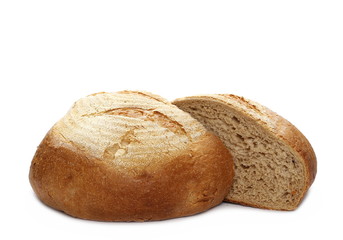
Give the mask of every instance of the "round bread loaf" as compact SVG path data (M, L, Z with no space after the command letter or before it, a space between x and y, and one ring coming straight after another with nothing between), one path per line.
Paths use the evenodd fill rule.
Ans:
M29 176L32 187L41 201L51 207L78 218L105 221L136 221L159 220L190 215L204 211L222 202L229 190L233 179L233 161L229 152L219 138L208 132L197 120L160 97L146 92L125 91L116 93L100 93L91 95L77 101L65 116L52 127L39 146L32 161Z

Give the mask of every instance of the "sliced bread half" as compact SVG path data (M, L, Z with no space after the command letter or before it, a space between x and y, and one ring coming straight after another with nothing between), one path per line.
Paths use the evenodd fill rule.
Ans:
M189 113L208 129L220 137L230 151L234 158L235 170L234 182L229 193L225 199L227 201L255 207L279 210L294 210L299 205L315 178L317 167L315 154L309 142L301 132L291 123L267 108L257 103L239 96L222 94L224 95L210 95L196 96L177 99L172 103Z

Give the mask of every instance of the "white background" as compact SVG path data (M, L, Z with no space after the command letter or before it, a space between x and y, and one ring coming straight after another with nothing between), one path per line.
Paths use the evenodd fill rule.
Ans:
M0 78L1 84L0 105L1 160L0 175L1 239L88 239L200 239L204 238L241 239L297 239L315 237L330 239L342 239L342 170L343 166L342 151L342 89L340 83L343 79L343 1L304 1L300 0L276 1L186 1L151 1L147 0L135 1L34 1L0 0ZM50 127L65 114L74 101L86 95L101 91L119 91L125 89L144 90L159 94L171 100L177 97L206 93L234 93L262 103L294 123L307 137L314 147L318 160L318 172L317 177L304 202L296 211L286 212L262 210L225 203L207 212L194 216L158 222L138 223L108 223L79 220L53 210L40 203L33 193L28 180L29 166L37 146Z

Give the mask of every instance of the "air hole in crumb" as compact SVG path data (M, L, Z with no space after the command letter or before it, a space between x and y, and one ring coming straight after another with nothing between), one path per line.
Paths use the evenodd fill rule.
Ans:
M239 119L237 117L233 116L232 119L234 121L237 123L240 123Z
M276 169L269 164L267 164L267 167L272 170L274 170Z
M240 134L236 134L236 137L242 141L244 141L244 139Z
M290 193L289 192L285 192L282 196L282 197L286 197L290 195Z
M244 169L249 169L251 167L246 165L241 164L240 166Z

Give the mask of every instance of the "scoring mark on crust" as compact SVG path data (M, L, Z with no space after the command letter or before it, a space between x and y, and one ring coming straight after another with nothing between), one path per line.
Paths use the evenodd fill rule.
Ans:
M142 119L144 121L151 121L156 123L160 126L167 129L175 134L181 135L185 135L188 137L187 133L181 124L162 113L156 110L152 109L130 108L117 108L113 109L110 109L105 111L86 114L82 115L82 117L93 117L107 115L124 116L126 117Z

